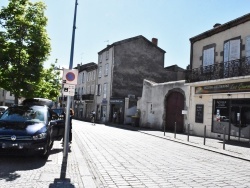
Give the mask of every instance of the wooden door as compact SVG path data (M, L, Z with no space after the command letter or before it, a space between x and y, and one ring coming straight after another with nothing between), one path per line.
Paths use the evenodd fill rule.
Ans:
M183 126L184 128L183 121L184 123L183 117L182 110L184 110L184 95L178 92L173 92L167 97L166 108L166 130L169 131L174 132L175 128L175 122L176 124L176 131L180 133L184 132L183 131Z

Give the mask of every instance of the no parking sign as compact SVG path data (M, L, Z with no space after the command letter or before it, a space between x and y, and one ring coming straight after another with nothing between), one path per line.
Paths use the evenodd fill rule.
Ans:
M67 70L69 69L64 69L63 74L63 82L64 84L68 84L77 85L78 71L77 69Z

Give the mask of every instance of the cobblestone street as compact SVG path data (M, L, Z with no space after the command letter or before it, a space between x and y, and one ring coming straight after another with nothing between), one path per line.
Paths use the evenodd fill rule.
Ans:
M250 182L249 178L250 170L250 163L246 161L190 146L155 137L135 131L122 129L114 127L97 124L94 126L89 123L79 121L75 121L74 128L74 136L75 140L85 154L90 165L94 171L96 177L99 182L99 187L177 187L250 187Z

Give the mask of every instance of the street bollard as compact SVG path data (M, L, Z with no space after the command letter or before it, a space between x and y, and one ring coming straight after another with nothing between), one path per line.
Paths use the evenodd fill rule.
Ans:
M224 125L223 130L223 150L225 150L225 135L226 129Z
M205 145L206 139L206 124L204 127L204 140L203 144Z
M239 134L238 141L240 141L241 133L241 123L239 123Z
M167 125L164 125L164 137L165 135L165 128L166 130L165 126Z
M187 140L189 143L189 136L190 132L189 134L190 130L190 124L188 124L187 133Z
M175 121L174 133L174 138L176 138L176 123Z
M249 145L250 143L250 126L249 128Z

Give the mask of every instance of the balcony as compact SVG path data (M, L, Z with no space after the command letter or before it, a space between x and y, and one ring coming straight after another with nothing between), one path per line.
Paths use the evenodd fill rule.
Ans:
M77 101L82 100L93 100L94 98L94 94L86 94L84 95L74 95L74 100L79 100Z
M82 95L82 100L94 100L94 94L84 94L86 95Z
M246 57L246 58L239 59L223 63L217 63L212 65L206 66L201 67L186 71L186 82L189 83L204 81L205 81L228 78L250 75L250 57Z

